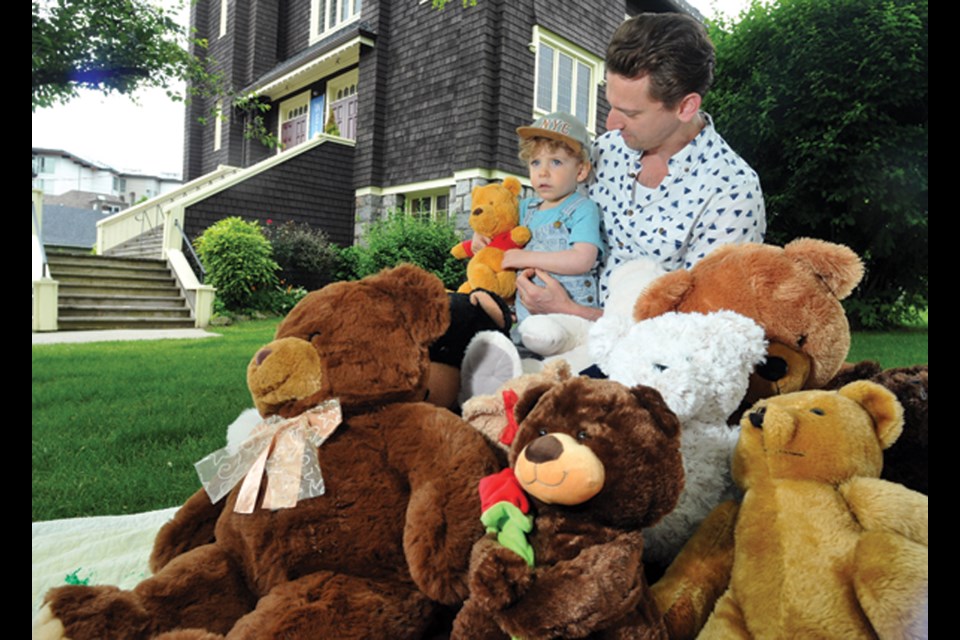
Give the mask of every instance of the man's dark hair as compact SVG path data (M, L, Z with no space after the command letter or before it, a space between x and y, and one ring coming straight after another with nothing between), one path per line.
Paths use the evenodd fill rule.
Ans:
M631 79L649 76L651 97L672 108L685 96L691 93L706 94L712 82L715 63L715 50L704 26L694 18L685 13L641 13L625 21L614 33L609 43L605 62L607 71Z

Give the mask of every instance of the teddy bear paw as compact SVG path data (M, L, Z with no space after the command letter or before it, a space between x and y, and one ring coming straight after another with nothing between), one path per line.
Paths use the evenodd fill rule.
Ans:
M33 621L32 634L32 640L56 640L66 638L64 627L62 623L53 613L49 604L45 604L37 614Z
M518 601L528 589L533 579L531 568L521 556L505 547L498 546L489 550L482 562L478 563L471 575L470 584L470 595L478 601L484 609L491 611L501 610Z
M567 316L560 314L530 315L519 324L518 330L525 347L531 351L545 357L556 355L569 351L583 343L590 324L587 320L573 316Z

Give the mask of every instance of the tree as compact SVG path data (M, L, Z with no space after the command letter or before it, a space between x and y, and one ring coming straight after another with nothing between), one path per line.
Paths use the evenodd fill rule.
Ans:
M845 244L862 256L867 268L864 280L845 304L853 326L877 328L898 323L912 310L926 308L928 296L928 78L928 0L782 0L765 5L755 0L735 24L711 24L711 33L717 48L717 79L704 104L729 142L759 173L768 206L768 241L780 245L796 237L809 236Z
M202 74L202 63L185 49L187 34L175 19L175 12L143 0L32 0L33 76L33 109L64 103L75 97L81 88L129 94L146 87L160 87L172 94L171 88L177 81Z
M33 63L32 110L68 102L78 95L80 88L108 93L115 92L134 97L137 90L148 87L163 88L172 100L182 100L199 97L212 98L211 103L233 104L234 109L248 114L245 135L273 148L279 146L279 139L265 128L263 115L270 107L253 96L240 96L228 86L221 74L208 70L215 67L215 61L203 56L208 42L190 36L187 30L174 19L186 0L177 0L177 4L164 8L148 0L32 0ZM209 113L200 118L201 124L224 115L215 106ZM182 81L187 84L187 96L181 95L173 88ZM188 48L192 44L201 55L194 55Z

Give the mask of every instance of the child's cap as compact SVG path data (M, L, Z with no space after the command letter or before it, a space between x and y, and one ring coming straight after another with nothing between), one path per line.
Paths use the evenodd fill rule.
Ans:
M572 148L575 153L580 153L581 149L590 145L590 136L584 124L573 115L562 112L553 112L537 119L532 125L520 127L516 130L518 135L522 138L542 137L564 142Z

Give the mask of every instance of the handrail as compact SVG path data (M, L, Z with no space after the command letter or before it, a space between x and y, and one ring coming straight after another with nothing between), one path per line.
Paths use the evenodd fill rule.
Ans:
M34 227L37 231L38 242L42 268L42 277L46 278L50 278L49 266L44 246L42 230L37 217L36 206L36 202L32 201L32 214Z
M197 277L202 285L204 283L206 272L189 239L180 225L178 219L173 219L173 223L180 235L184 244L186 245L192 258L200 272Z

